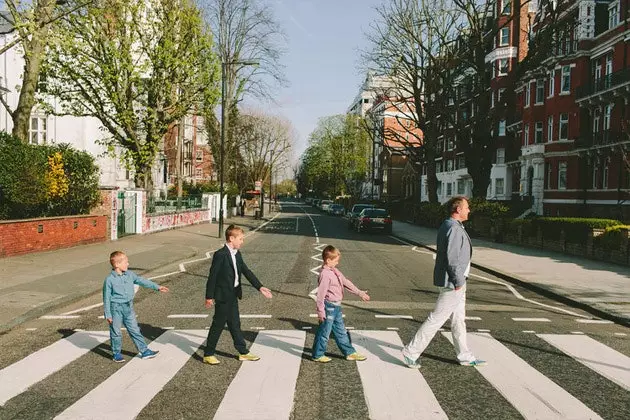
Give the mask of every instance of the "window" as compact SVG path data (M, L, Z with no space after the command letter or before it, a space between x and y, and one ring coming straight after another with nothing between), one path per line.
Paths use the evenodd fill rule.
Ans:
M561 93L570 93L571 77L571 67L567 65L562 67L561 80Z
M195 172L196 179L202 179L203 177L203 169L201 168L197 168L196 167Z
M509 45L509 43L510 29L506 27L507 28L502 28L500 31L500 42L499 46L505 46Z
M459 156L457 159L457 169L464 169L466 168L466 164L465 157L463 156Z
M540 79L539 78L536 82L536 88L535 103L538 104L542 104L544 101L544 80Z
M610 104L605 106L604 110L603 129L603 130L607 131L610 130L611 117L612 109L612 104L611 106Z
M506 120L501 120L499 121L498 130L498 136L505 136L506 132Z
M504 87L497 90L497 102L500 104L502 104L502 98L505 91Z
M598 189L598 183L599 167L599 163L594 163L593 167L592 180L592 189Z
M31 120L29 132L29 140L31 144L37 144L42 145L46 143L47 139L47 121L46 117L31 117Z
M608 9L608 29L611 29L617 26L619 22L619 2L615 1L616 2L611 3Z
M454 149L454 143L455 143L453 138L451 137L450 136L447 140L447 150L449 150L449 151Z
M446 161L446 171L449 172L454 170L454 161L451 159L450 159Z
M606 161L603 168L602 177L602 189L608 189L609 168L609 166L608 161L607 163Z
M567 140L568 138L568 113L562 113L561 115L560 113L559 128L559 139L562 140Z
M555 86L555 71L551 71L549 74L549 97L553 97L554 96Z
M196 149L196 161L198 162L202 162L203 160L203 150L198 149L197 151Z
M549 116L548 118L547 135L547 140L548 142L552 142L553 140L553 116Z
M525 93L525 107L529 107L530 106L531 98L531 83L527 83L529 84L526 84Z
M441 139L437 141L437 151L440 152L444 151L444 141L445 140Z
M511 14L511 0L503 0L502 4L503 4L502 12L500 12L504 15L508 15Z
M443 195L442 194L442 183L441 181L437 181L436 194L439 196Z
M448 182L447 184L446 182L447 189L446 193L449 198L452 194L452 183Z
M496 164L504 164L505 162L505 148L498 148L496 151Z
M495 181L495 196L503 195L504 193L504 179L502 178L497 178Z
M567 189L567 163L565 162L560 162L558 166L558 189L563 190Z
M364 104L369 104L370 100L366 98L364 98L363 101Z
M542 121L539 121L535 123L535 137L534 141L536 145L543 142L543 125Z
M464 180L458 180L457 183L457 194L460 195L465 195L466 191L465 192L466 186L466 184Z
M499 76L502 76L507 75L509 68L509 62L507 58L503 59L500 59L499 62Z
M494 108L495 104L495 96L493 91L490 92L491 96L491 102L490 107L493 108Z
M545 189L551 189L551 183L552 171L553 167L552 167L551 163L547 162L546 164L545 162L546 170Z
M443 172L443 163L442 161L438 161L436 164L436 173L439 173Z
M523 144L526 145L530 144L529 143L529 124L526 124L524 127L524 140Z

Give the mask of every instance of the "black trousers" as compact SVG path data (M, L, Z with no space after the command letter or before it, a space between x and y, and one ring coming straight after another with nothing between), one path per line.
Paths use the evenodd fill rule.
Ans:
M236 297L226 302L215 302L215 311L212 324L209 330L206 345L204 352L204 357L214 355L217 343L226 323L232 337L234 345L239 354L248 354L247 346L241 331L240 317L238 303L238 299Z

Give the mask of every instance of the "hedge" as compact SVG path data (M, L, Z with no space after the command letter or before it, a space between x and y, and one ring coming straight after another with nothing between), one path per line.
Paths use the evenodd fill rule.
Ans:
M20 219L42 217L87 214L99 201L98 183L99 170L90 154L77 150L66 144L40 146L27 144L4 132L0 132L0 219Z
M602 248L608 250L619 250L624 243L625 238L630 230L630 225L619 225L606 228L603 234L599 235L594 238L594 246Z

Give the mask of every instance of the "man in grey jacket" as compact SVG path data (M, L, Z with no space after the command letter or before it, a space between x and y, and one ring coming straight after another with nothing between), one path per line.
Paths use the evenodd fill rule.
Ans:
M472 247L470 239L462 223L467 220L470 211L467 197L452 197L446 205L451 216L441 224L437 234L437 253L433 276L434 284L441 289L434 309L419 329L410 343L404 347L402 351L406 365L411 368L421 368L419 357L442 326L452 315L451 324L454 344L458 360L461 365L476 366L486 363L475 358L467 347L466 338L465 312L466 282L471 267Z

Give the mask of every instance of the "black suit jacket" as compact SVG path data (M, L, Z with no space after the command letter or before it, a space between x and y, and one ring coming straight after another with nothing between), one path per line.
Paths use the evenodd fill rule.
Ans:
M247 266L243 260L241 253L238 250L235 257L238 271L239 284L235 289L234 284L235 277L234 268L229 248L225 245L214 253L206 287L206 299L213 299L219 302L226 302L235 297L242 300L242 286L241 275L244 275L251 284L258 290L263 286L255 275Z

